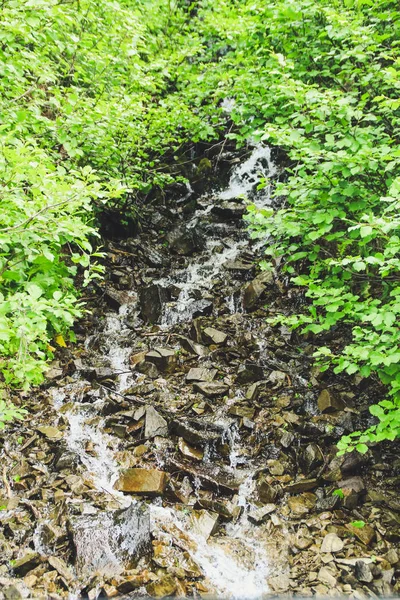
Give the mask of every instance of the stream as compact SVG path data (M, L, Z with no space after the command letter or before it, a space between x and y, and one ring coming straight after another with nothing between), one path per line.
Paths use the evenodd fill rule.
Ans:
M151 207L137 237L106 241L106 274L104 282L92 288L88 313L76 327L77 343L59 351L50 367L45 385L21 397L29 410L29 419L8 429L3 437L0 512L0 600L69 600L126 597L148 598L183 597L259 598L284 593L348 596L359 600L367 594L393 595L395 575L399 567L395 513L400 511L396 478L383 478L398 455L376 455L375 475L366 470L366 458L357 453L337 457L335 442L357 428L358 411L354 408L369 389L311 370L313 346L307 338L294 338L286 327L271 327L265 318L301 302L301 290L286 289L272 273L259 271L256 258L263 256L266 240L250 239L243 219L248 203L272 209L271 193L280 171L268 147L254 146L239 162L235 156L225 183L204 194L182 186L182 198Z
M256 467L247 456L235 418L228 415L228 409L245 393L237 386L234 396L221 404L215 412L201 416L205 432L210 427L219 429L228 452L228 464L224 468L230 478L239 482L235 497L236 519L219 525L217 533L213 536L208 525L194 527L189 511L163 503L158 496L149 504L151 535L172 547L176 535L185 537L190 557L203 575L205 587L220 596L256 598L268 593L267 577L271 573L266 529L252 524L247 515L257 509L252 500L255 488L253 477ZM172 262L166 275L153 282L163 288L174 288L175 299L163 304L159 322L163 336L172 332L178 324L191 322L204 301L214 304L213 290L227 289L229 293L223 298L227 311L234 316L243 312L241 297L242 280L233 282L229 270L251 271L252 245L243 228L240 217L244 210L244 201L252 197L259 207L269 205L270 185L266 186L262 193L255 191L260 178L272 179L279 173L268 148L256 147L248 159L234 169L227 188L200 199L199 207L185 225L185 231L207 229L207 237L202 250L194 253L181 265ZM121 506L127 508L138 500L113 488L120 474L120 465L115 457L121 440L105 432L105 420L100 416L105 399L88 399L85 382L79 379L63 388L52 388L54 405L68 422L69 430L66 440L69 451L78 456L84 472L98 491L107 494ZM120 306L119 311L106 314L103 331L96 332L96 339L101 338L101 347L105 361L116 375L113 391L122 396L127 393L134 396L141 375L132 371L130 364L131 349L129 342L133 330L125 322L140 322L137 294L131 292L129 302ZM98 559L93 559L102 535L85 533L84 542L86 559L91 567L109 576L124 571L119 556L120 548L110 549ZM165 409L173 411L173 406L168 407L168 399L172 395L167 378L156 378L153 385L161 391ZM211 442L205 447L202 461L211 471L217 456ZM159 469L166 467L162 438L158 438L155 453ZM195 499L201 499L198 493L202 486L201 480L191 480L186 476L184 480L189 489L193 489ZM197 366L207 369L210 365L210 357L200 356ZM223 208L216 220L210 218L218 205ZM90 337L85 343L88 350L96 340ZM172 344L173 351L179 350L179 345ZM244 254L247 263L239 261Z

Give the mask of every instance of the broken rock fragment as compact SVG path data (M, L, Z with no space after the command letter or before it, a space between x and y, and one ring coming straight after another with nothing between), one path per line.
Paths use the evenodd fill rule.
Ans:
M168 480L167 473L154 469L130 468L121 472L120 476L114 486L114 489L124 492L147 495L160 495L164 493Z

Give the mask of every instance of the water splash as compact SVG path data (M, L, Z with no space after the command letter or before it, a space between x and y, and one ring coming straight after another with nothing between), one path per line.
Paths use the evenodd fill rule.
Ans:
M231 176L228 187L217 196L222 200L229 200L241 198L252 201L260 208L270 205L271 193L272 189L269 180L277 176L280 171L271 156L271 148L267 146L257 145L247 160L239 164L234 170ZM260 191L256 190L261 181L265 181L265 187Z

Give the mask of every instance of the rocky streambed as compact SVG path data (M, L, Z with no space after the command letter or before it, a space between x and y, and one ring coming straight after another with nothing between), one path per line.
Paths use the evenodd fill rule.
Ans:
M267 177L271 186L280 173L268 148L256 147L232 170L229 183L219 190L199 196L189 189L173 207L167 203L152 210L138 237L107 242L107 277L88 300L92 312L77 327L77 345L62 350L48 372L48 384L34 393L14 399L29 406L30 418L2 433L2 452L0 598L27 598L212 596L256 598L275 594L344 595L355 598L398 593L400 521L398 445L381 446L364 457L355 453L337 458L335 443L342 434L354 430L366 413L370 395L378 392L374 382L335 378L312 368L313 343L296 339L288 329L268 327L265 318L293 302L279 278L258 271L254 259L264 251L260 241L249 239L241 219L246 209L245 197L262 206L270 205L269 188L256 192L259 177Z

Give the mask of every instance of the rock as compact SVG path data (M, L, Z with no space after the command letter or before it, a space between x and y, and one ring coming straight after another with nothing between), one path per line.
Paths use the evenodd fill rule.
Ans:
M314 478L315 479L303 479L287 485L285 486L284 491L291 494L296 493L308 491L316 488L318 484L318 480Z
M69 568L64 560L55 556L51 556L48 558L48 562L53 569L55 569L67 582L71 582L74 578L74 576L72 572Z
M230 406L228 410L228 414L234 416L238 417L251 419L253 418L255 413L255 409L254 408L243 403L240 403L236 404L232 405L234 406Z
M169 264L169 261L160 253L149 245L143 246L145 245L139 245L142 250L144 259L149 266L157 268L160 268Z
M244 310L248 311L254 309L257 305L259 300L262 296L266 289L266 285L264 284L256 278L245 286L243 293L243 298L242 302Z
M343 549L344 545L343 541L339 537L336 533L329 533L324 537L321 548L321 552L326 553L332 553L339 552Z
M280 575L273 577L268 578L268 582L273 591L277 593L282 593L288 591L290 587L290 580L288 575L286 574L280 574Z
M210 500L205 498L201 498L196 501L195 508L203 508L214 513L216 513L223 519L228 521L237 516L237 506L233 507L231 503L227 501L224 502L216 500ZM239 509L240 512L240 506Z
M265 391L268 385L268 381L258 381L249 386L249 387L246 392L246 399L252 402L256 402L260 396L261 392Z
M199 233L197 228L187 228L183 226L179 226L169 233L167 237L171 250L177 254L184 256L188 256L202 249L204 245L204 241Z
M343 410L346 406L342 399L338 397L327 389L323 389L319 395L318 400L318 407L320 411L324 413L328 413Z
M204 316L210 316L213 311L213 302L208 299L203 298L201 299L195 300L191 303L189 307L192 317L192 318L196 318Z
M213 513L206 510L196 510L192 512L190 521L191 521L192 530L193 530L195 534L200 536L207 540L210 536L214 534L217 528L219 519L219 515L217 513Z
M281 440L280 438L280 443L285 449L289 448L295 439L295 435L289 431L285 431L282 435Z
M338 487L344 492L347 490L357 492L355 493L360 493L365 490L365 486L363 481L361 477L355 476L356 477L349 478L338 482Z
M191 368L186 377L186 382L210 382L214 380L218 372L217 369L195 368Z
M6 587L1 590L4 595L4 599L7 600L22 600L27 595L22 593L20 589L15 585L11 585Z
M218 346L225 344L228 336L223 332L211 327L208 327L203 330L202 335L206 343L211 344Z
M290 509L293 514L298 516L302 516L309 513L314 506L316 501L316 495L309 493L305 493L298 496L288 497L288 505Z
M318 574L318 578L320 582L332 588L336 586L337 582L337 580L332 571L326 567L322 567L319 572Z
M264 373L263 368L255 363L247 362L240 366L237 372L236 382L240 384L250 383L252 382L256 382L263 379Z
M231 271L233 276L240 278L244 277L248 279L254 275L255 269L255 264L237 260L233 261L226 261L224 265L227 270Z
M125 574L119 578L115 580L117 587L117 592L116 597L120 594L128 594L133 591L141 587L149 582L151 578L149 572L145 571L142 573L137 574L136 571L125 571ZM107 598L109 595L107 592Z
M384 557L386 561L392 565L396 565L399 561L399 556L396 550L392 548L393 549L390 549Z
M373 576L369 565L368 565L363 561L357 561L355 567L355 575L358 580L367 583L369 583L373 581Z
M168 424L166 420L151 406L146 406L145 427L145 438L153 438L157 436L166 437L168 436Z
M143 361L137 364L136 369L138 372L146 375L152 379L157 379L160 375L158 370L156 366L152 362L148 362L144 359Z
M223 201L212 206L211 212L221 218L225 220L237 220L242 218L246 211L246 207L243 203L239 203L232 201Z
M164 493L168 480L167 473L154 469L130 468L121 472L121 473L117 481L114 485L114 489L124 492L128 492L137 494L152 495L159 495Z
M174 351L168 348L157 347L153 350L147 353L145 360L154 364L160 372L167 373L172 373L175 369L177 365L177 359L176 355Z
M204 456L204 452L201 450L193 447L188 444L187 443L183 438L179 438L178 445L178 447L183 456L190 458L197 461L202 461L202 460Z
M151 583L146 586L146 590L150 597L161 598L172 596L176 590L177 586L175 579L171 575L167 575L162 577Z
M102 284L95 284L101 291L110 307L118 311L122 305L132 304L132 299L129 293L125 291L116 289L109 286L105 286Z
M238 491L241 483L228 471L216 464L205 463L193 465L192 463L174 456L167 458L167 462L171 470L178 470L182 472L198 478L204 488L214 490L220 493L232 494Z
M371 526L366 524L362 527L356 527L351 524L347 524L346 527L353 535L358 538L361 542L367 546L371 544L375 540L376 536L376 532Z
M278 496L278 491L274 488L264 479L263 475L261 475L257 482L256 486L259 499L263 504L274 504Z
M208 348L198 343L194 342L188 338L180 337L179 339L181 346L184 350L190 354L196 355L201 357L205 356L210 353Z
M194 390L200 392L205 396L209 398L215 398L223 396L227 394L229 390L228 386L224 384L215 382L202 382L204 383L199 382L194 384Z
M315 510L319 513L327 511L332 511L340 507L341 501L340 497L336 495L332 495L334 496L329 496L325 498L319 498L315 506Z
M63 432L58 429L58 428L51 426L40 426L36 429L41 433L47 438L51 440L56 440L54 441L60 440L63 436Z
M181 437L190 444L202 446L202 447L220 440L223 433L223 428L217 426L213 427L203 421L194 419L188 420L177 420L177 419L170 422L170 433Z
M16 559L13 565L13 571L17 577L22 577L26 575L30 571L37 567L41 561L40 555L36 552L29 552L20 558Z
M89 578L94 574L106 576L114 576L123 570L135 568L138 560L151 549L150 513L148 508L144 503L132 505L125 509L70 518L70 528L75 549L75 567L79 576Z
M247 516L250 521L256 524L259 524L265 521L270 514L276 510L276 504L267 504L260 508L250 511Z
M299 462L302 469L307 476L324 463L324 457L321 450L317 444L311 442L304 450L300 456Z
M140 310L140 315L143 320L148 323L157 323L161 316L163 311L163 304L169 300L167 291L161 286L157 284L153 284L145 287L140 287L138 295L138 302Z

